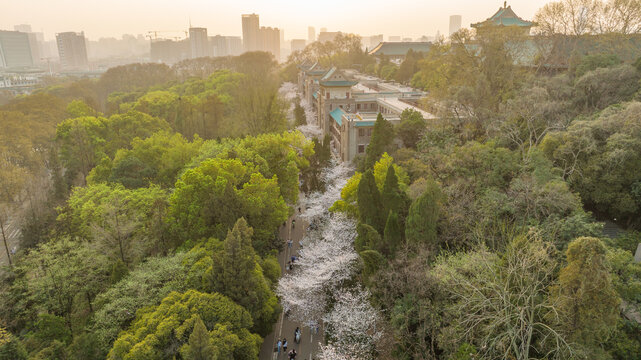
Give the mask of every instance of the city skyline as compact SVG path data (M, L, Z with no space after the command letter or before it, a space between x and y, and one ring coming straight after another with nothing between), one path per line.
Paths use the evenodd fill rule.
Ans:
M141 1L134 3L117 0L106 2L71 0L44 2L37 0L4 3L0 17L0 30L13 30L13 26L19 24L30 24L35 32L44 32L46 40L53 40L56 33L70 31L83 31L90 40L112 37L119 38L124 34L145 35L150 31L170 31L179 33L188 30L190 22L195 27L207 28L210 35L217 34L235 36L242 35L241 14L255 13L261 15L261 21L278 28L286 30L287 39L307 39L309 26L320 28L325 27L330 31L339 31L367 36L379 34L406 37L418 37L424 35L433 35L438 31L442 34L448 33L450 15L462 15L464 28L469 27L470 23L482 21L503 5L503 1L487 1L453 0L445 4L433 1L423 2L399 0L392 9L382 0L365 1L355 0L348 3L328 0L319 8L305 3L282 0L276 0L269 3L251 0L240 3L209 2L202 0L188 0L181 2L179 7L175 2L163 1ZM543 0L516 0L507 2L524 18L531 19L539 8L549 1ZM360 18L368 17L374 20L368 22L354 21L354 13ZM74 8L75 17L65 17L68 8ZM25 7L40 10L24 12Z

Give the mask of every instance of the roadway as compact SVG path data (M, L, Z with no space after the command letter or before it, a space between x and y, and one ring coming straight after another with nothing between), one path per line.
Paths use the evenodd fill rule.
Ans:
M274 350L278 339L286 338L288 342L287 352L294 348L298 354L295 360L311 360L313 355L317 354L322 343L322 328L317 334L313 334L309 328L303 326L303 324L295 322L286 317L283 311L274 327L274 331L265 338L261 347L259 360L289 359L288 356L281 351L280 357ZM299 242L303 237L308 224L302 219L298 218L294 215L287 221L285 226L281 226L279 235L284 245L284 249L279 255L279 261L283 274L288 271L286 269L287 261L299 250ZM296 344L294 340L294 332L297 326L302 332L300 344ZM287 241L290 237L293 241L293 246L290 250L287 245ZM291 220L296 218L296 224L294 229L291 228Z

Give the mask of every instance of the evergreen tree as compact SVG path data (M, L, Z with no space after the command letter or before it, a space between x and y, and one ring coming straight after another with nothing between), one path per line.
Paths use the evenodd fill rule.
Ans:
M216 350L212 342L212 339L207 329L200 316L196 315L196 318L193 330L189 338L189 342L180 349L184 360L210 360L215 358Z
M366 150L365 169L371 169L385 151L392 145L394 138L394 129L391 123L384 119L381 113L379 113L376 120L371 138Z
M398 179L395 172L394 166L389 165L382 193L382 199L386 214L392 211L399 216L400 221L402 224L405 219L407 211L407 204L409 199L405 193L400 190Z
M366 279L377 272L386 263L385 259L378 251L374 250L366 250L359 253L360 257L363 262L363 275Z
M358 234L355 240L354 246L357 252L378 248L382 242L381 236L372 226L359 222L357 229Z
M381 251L385 256L392 257L397 247L402 241L402 229L397 215L394 211L390 210L389 213L384 231L383 244L379 251Z
M600 239L591 237L580 237L570 243L566 252L567 264L559 273L559 284L553 293L555 294L557 308L561 316L561 324L571 339L591 349L597 349L607 340L608 336L616 326L618 318L620 300L612 284L606 258L606 249Z
M376 184L372 170L368 170L363 175L358 185L357 200L360 217L360 221L366 224L370 225L380 233L382 233L384 229L384 219L382 216L384 210L383 209L380 194Z
M248 310L254 320L254 329L262 334L266 331L269 332L269 327L275 314L275 309L277 305L277 301L266 280L263 275L262 270L256 262L256 255L251 243L253 231L244 218L240 218L228 234L223 246L223 250L214 254L212 267L208 270L206 276L209 280L212 292L218 292L228 297Z
M306 125L307 121L306 120L306 116L304 108L300 105L300 99L296 97L295 102L294 114L295 120L295 126L299 126Z
M405 233L407 242L411 244L427 244L434 248L437 244L437 223L439 218L440 206L442 199L442 194L437 184L432 180L430 180L424 193L411 204L406 222Z

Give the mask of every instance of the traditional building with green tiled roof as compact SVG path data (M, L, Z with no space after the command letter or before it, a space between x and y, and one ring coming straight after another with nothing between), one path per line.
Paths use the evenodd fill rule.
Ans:
M530 30L534 23L523 19L516 15L511 6L507 6L507 2L504 2L504 6L500 8L493 16L482 22L471 24L471 27L476 29L477 34L488 30L495 29L498 27L507 27L521 30L526 35L530 33Z
M431 46L431 42L381 42L374 48L369 52L370 55L377 56L384 56L394 61L403 61L408 51L411 50L415 52L420 52L427 53Z

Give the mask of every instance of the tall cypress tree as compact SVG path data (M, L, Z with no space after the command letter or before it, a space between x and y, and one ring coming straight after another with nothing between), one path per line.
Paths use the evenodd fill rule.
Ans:
M437 241L437 224L440 214L440 204L442 200L442 194L437 184L432 180L430 180L424 193L419 198L414 201L410 207L405 229L406 241L411 244L429 244L431 248L438 246Z
M384 231L384 236L383 238L384 246L379 250L388 257L392 257L396 249L402 241L402 236L403 230L400 224L399 219L397 215L394 211L390 211L389 213Z
M379 113L376 120L371 138L366 150L365 170L372 168L382 155L391 145L394 139L394 129L391 123L384 119L381 113Z
M384 231L384 225L383 210L380 194L376 184L372 170L370 169L363 174L359 183L357 194L357 201L360 217L360 221L366 224L370 225L380 233Z
M181 352L183 359L190 360L207 360L214 359L216 354L216 349L214 346L208 331L201 318L197 315L193 330L189 338L189 342L181 348Z
M407 215L407 210L409 199L405 193L400 189L397 175L396 177L394 166L389 165L382 193L382 199L385 210L385 213L389 213L390 211L394 211L398 215L400 223L404 222Z

